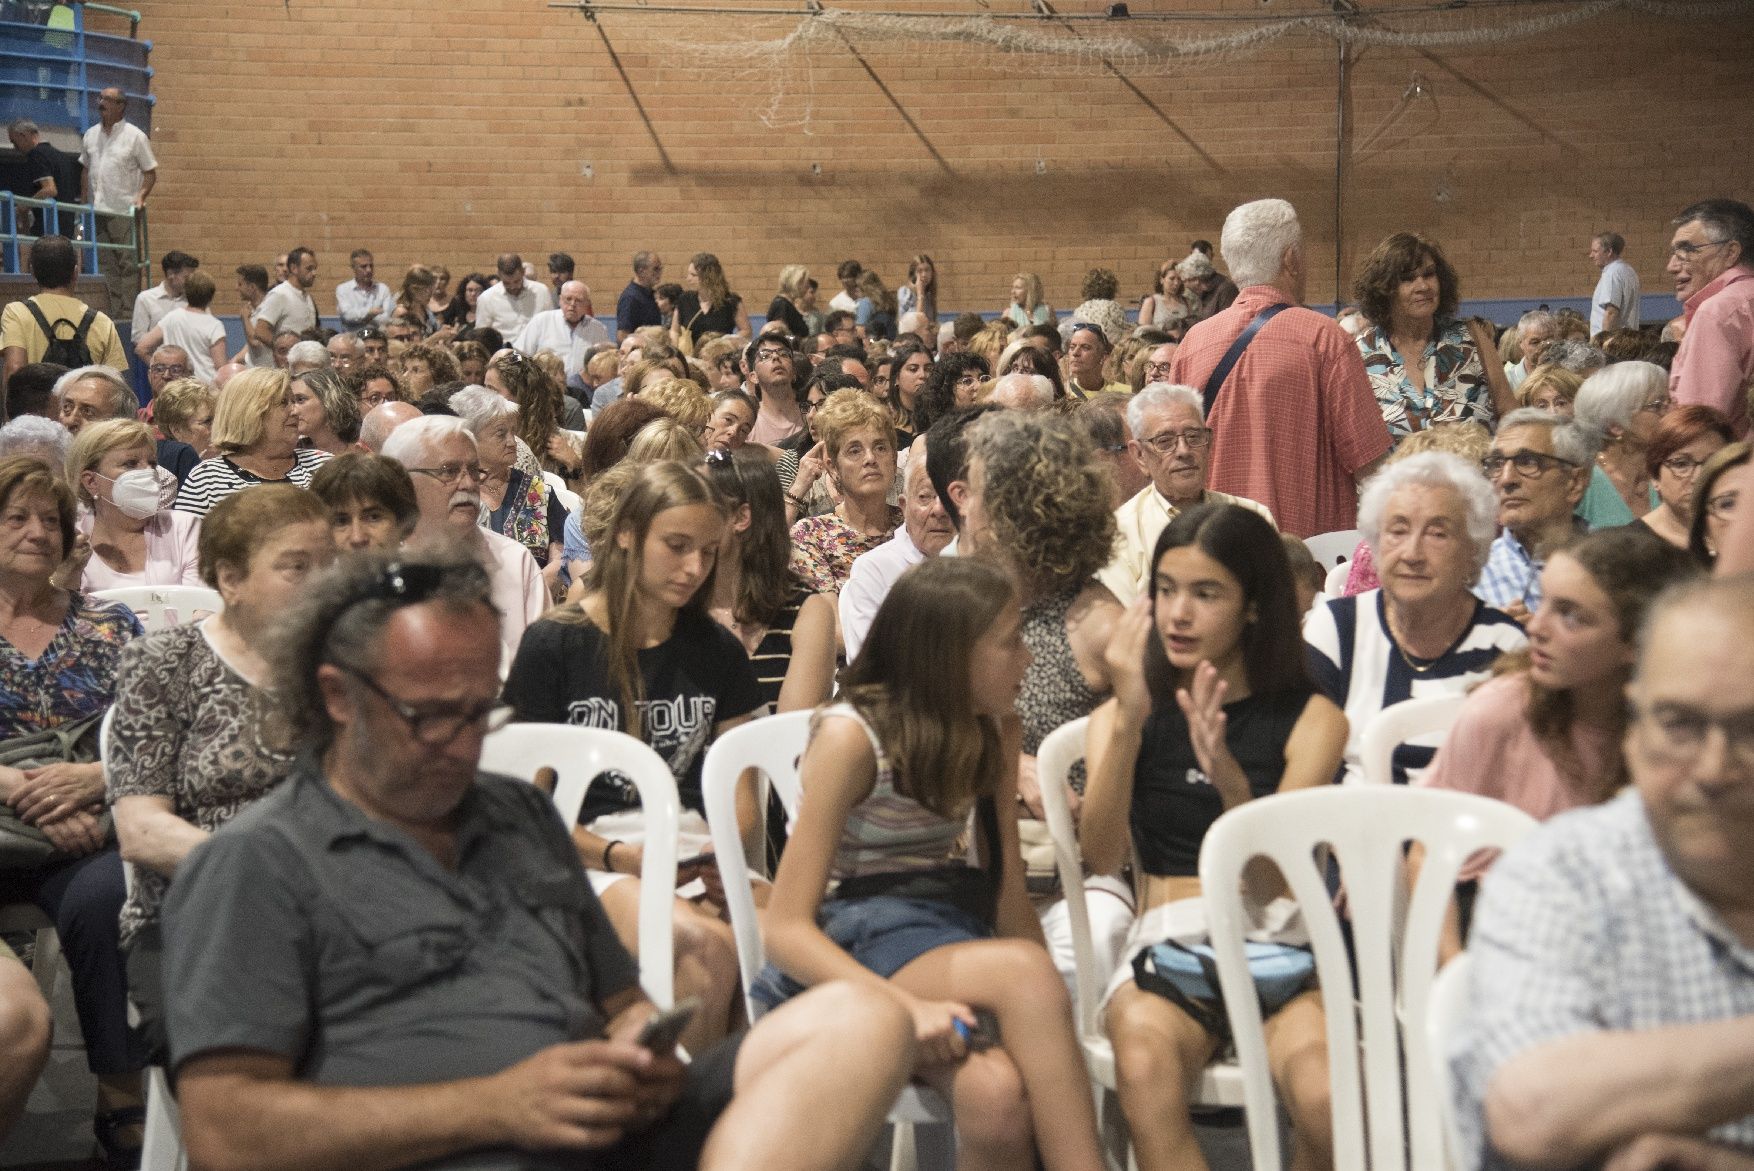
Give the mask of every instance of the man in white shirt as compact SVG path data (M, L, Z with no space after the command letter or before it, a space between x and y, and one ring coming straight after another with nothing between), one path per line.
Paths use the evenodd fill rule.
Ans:
M231 361L258 368L271 368L275 366L272 345L262 343L256 335L254 328L255 314L270 289L266 266L246 264L237 267L235 273L237 278L236 289L241 305L240 317L245 330L245 345L231 356Z
M1621 257L1625 244L1623 237L1613 232L1604 232L1592 238L1587 256L1600 270L1600 276L1591 300L1590 329L1592 337L1601 332L1624 328L1637 329L1640 323L1640 282L1634 269Z
M1129 451L1153 481L1115 511L1119 531L1114 558L1096 577L1123 603L1131 603L1143 590L1149 578L1151 554L1162 531L1182 510L1203 503L1235 504L1255 511L1274 524L1270 510L1255 501L1204 488L1212 433L1204 424L1202 394L1189 387L1154 382L1143 389L1128 403Z
M115 319L130 311L138 289L138 266L133 253L133 217L136 209L143 207L157 180L157 162L144 132L124 119L127 98L119 87L102 89L99 99L99 124L88 129L83 136L80 161L84 168L80 201L95 205L97 242L128 247L99 250L99 266L110 295L110 313Z
M833 296L829 304L830 310L843 310L847 312L856 312L858 296L857 291L857 282L863 271L861 263L855 260L845 260L838 266L837 275L843 289Z
M133 309L131 335L136 341L159 324L172 309L183 307L187 304L184 288L188 275L199 267L200 260L184 252L174 250L164 255L161 262L162 282L136 296Z
M526 628L548 608L551 600L533 556L518 542L481 527L479 521L481 470L476 440L461 418L427 415L396 426L382 446L382 454L401 463L412 476L419 512L416 528L406 544L411 550L457 542L470 551L491 576L493 601L501 616L501 675L508 670Z
M499 282L481 293L476 306L476 327L492 328L508 341L517 337L536 314L553 308L547 287L526 280L522 259L517 253L499 255L496 261Z
M562 358L566 380L570 385L580 378L587 352L594 345L609 343L608 330L593 316L590 289L583 283L572 279L561 285L558 308L536 313L516 338L510 340L515 349L532 356L544 349L551 350Z
M879 607L896 580L910 567L939 554L956 534L926 471L925 436L917 438L909 459L903 501L904 523L887 543L856 558L837 602L848 662L856 657Z
M271 290L256 309L251 326L255 339L272 348L281 333L302 334L318 325L318 312L309 291L315 282L318 270L317 258L310 248L300 246L288 251L288 277Z
M379 320L393 310L396 299L387 285L374 279L374 257L368 249L357 248L349 256L353 279L338 286L336 290L337 312L345 330L353 331Z

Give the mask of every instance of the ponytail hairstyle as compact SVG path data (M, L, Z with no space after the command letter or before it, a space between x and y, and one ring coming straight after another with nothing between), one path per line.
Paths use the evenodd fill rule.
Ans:
M971 558L932 558L912 567L895 583L880 608L857 658L841 675L843 697L865 715L894 766L897 789L943 817L962 817L976 798L994 793L1003 767L999 727L994 718L975 714L969 690L975 645L1019 594L1013 579L999 567Z

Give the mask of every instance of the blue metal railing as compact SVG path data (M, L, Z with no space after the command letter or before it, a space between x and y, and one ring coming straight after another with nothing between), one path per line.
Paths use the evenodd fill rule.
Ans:
M113 243L97 241L96 210L93 205L61 200L38 200L0 191L0 265L6 273L22 273L24 255L38 237L28 231L29 224L21 213L34 209L44 209L56 214L62 234L74 237L84 255L83 270L87 273L99 273L98 255L101 250L131 253L141 265L146 264L144 209L137 209L130 221L130 232L127 240ZM68 223L68 216L76 217L74 226Z
M0 105L10 118L27 117L46 128L65 126L82 132L96 121L95 101L101 90L112 86L122 89L129 99L128 119L150 134L153 97L150 92L153 71L148 62L152 42L137 40L139 13L97 3L53 4L29 0L0 0ZM124 36L87 31L87 12L122 16L130 21L130 35Z

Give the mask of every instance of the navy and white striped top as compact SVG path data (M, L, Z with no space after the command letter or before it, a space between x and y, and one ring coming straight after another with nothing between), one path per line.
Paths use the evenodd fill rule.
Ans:
M1463 694L1487 676L1495 660L1504 652L1522 648L1528 642L1521 626L1508 615L1478 600L1472 620L1451 647L1433 661L1416 660L1411 665L1390 636L1381 589L1332 600L1311 610L1303 626L1311 670L1317 686L1345 712L1351 727L1344 758L1345 775L1354 780L1361 767L1359 752L1363 730L1371 718L1386 707L1408 699ZM1399 745L1393 756L1395 780L1404 783L1410 771L1428 767L1440 736Z
M333 457L330 452L313 448L301 448L294 452L295 462L286 478L279 480L265 480L243 469L223 455L207 459L199 463L184 482L174 504L176 510L203 516L222 499L249 486L265 483L289 483L307 489L317 469Z

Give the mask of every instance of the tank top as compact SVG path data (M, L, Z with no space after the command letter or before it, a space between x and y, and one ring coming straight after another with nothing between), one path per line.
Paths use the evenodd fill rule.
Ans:
M836 881L869 874L924 872L939 869L961 857L957 844L970 826L970 817L946 818L896 790L893 766L875 731L861 713L850 704L835 704L820 710L812 720L812 736L823 717L842 716L856 720L871 742L876 758L876 775L871 792L849 812L833 861L831 876Z
M1083 588L1082 583L1023 608L1021 636L1033 656L1016 703L1023 733L1022 750L1033 756L1048 733L1071 721L1089 715L1104 698L1091 689L1079 668L1069 642L1066 615ZM1071 783L1082 793L1085 769L1082 760L1075 766Z
M1135 771L1130 823L1140 865L1146 873L1158 876L1197 876L1200 848L1206 832L1223 812L1223 799L1201 770L1191 742L1187 721L1176 702L1155 705L1145 725ZM1250 696L1223 706L1227 719L1226 743L1247 776L1252 797L1268 796L1277 791L1284 769L1286 743L1313 692L1304 688Z

